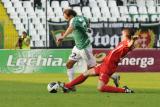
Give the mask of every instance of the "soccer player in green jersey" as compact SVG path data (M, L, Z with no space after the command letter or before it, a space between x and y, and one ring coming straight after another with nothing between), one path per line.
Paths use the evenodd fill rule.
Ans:
M87 64L88 69L93 68L95 65L96 67L96 61L94 56L93 55L92 51L92 47L91 43L87 34L87 30L89 26L89 22L86 17L82 16L78 16L76 12L74 10L70 9L65 9L63 13L64 17L69 23L69 25L66 31L61 37L57 39L57 44L60 44L65 37L72 33L73 37L75 41L75 45L70 56L69 55L69 59L66 65L67 69L68 72L67 72L69 79L69 81L72 81L74 78L74 69L73 67L75 63L81 59L85 60ZM115 79L117 79L116 77Z

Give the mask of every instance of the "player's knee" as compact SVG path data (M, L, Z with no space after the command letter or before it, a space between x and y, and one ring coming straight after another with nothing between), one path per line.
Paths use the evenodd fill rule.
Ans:
M89 76L89 71L86 71L82 74L85 76Z
M73 66L74 65L68 62L66 65L67 69L71 69Z

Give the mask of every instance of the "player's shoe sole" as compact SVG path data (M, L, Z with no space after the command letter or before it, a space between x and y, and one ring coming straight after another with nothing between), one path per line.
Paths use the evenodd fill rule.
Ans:
M124 90L125 88L125 93L134 93L134 91L126 86L123 86Z
M63 93L69 93L70 91L71 90L64 86L64 83L63 83L59 81L58 82L59 85L62 89Z

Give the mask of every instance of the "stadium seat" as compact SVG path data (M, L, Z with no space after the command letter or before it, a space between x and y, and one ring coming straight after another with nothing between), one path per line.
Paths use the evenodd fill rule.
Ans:
M10 0L1 0L3 4L4 3L5 4L10 2Z
M152 0L146 0L146 5L147 7L154 6L155 6L155 2Z
M23 8L22 5L22 3L20 2L13 2L13 6L16 8L20 7Z
M69 6L69 2L67 1L61 1L61 7L64 8L68 8Z
M21 13L25 13L26 14L24 10L25 9L21 7L17 7L16 9L15 7L15 11L18 13L16 14Z
M107 6L107 2L103 0L100 0L100 1L98 0L97 2L98 2L98 5L100 8L103 8ZM99 2L98 1L99 1Z
M139 14L148 14L147 11L146 6L142 6L138 7Z
M99 20L101 17L101 13L99 7L93 7L91 10L93 16L91 17L96 18L98 18L94 20ZM100 21L102 21L101 19Z
M157 6L157 13L160 14L160 6Z
M59 8L60 6L59 1L52 1L51 3L51 7L54 8Z
M35 40L41 40L39 38L39 34L38 36L35 29L31 29L30 31L30 35L34 38L32 38L33 42Z
M115 7L117 7L116 1L114 0L108 0L108 6L112 8Z
M130 6L129 9L129 13L132 21L138 21L139 19L139 14L136 6Z
M154 6L149 6L148 8L148 12L150 20L153 21L153 22L158 20L158 14L157 16L158 13L156 11L156 7Z
M43 1L43 0L42 1L42 8L46 8L46 0ZM47 7L50 7L51 8L49 1L47 1Z
M29 1L23 1L22 4L24 8L31 8L32 6L31 7L31 2Z
M108 7L103 7L105 8L101 8L102 17L103 21L108 21L110 17L111 17L110 12Z
M142 6L146 6L146 1L144 0L136 0L137 4L138 7Z
M92 9L92 7L97 7L98 6L96 1L94 0L89 0L89 5Z
M36 9L35 12L38 18L45 18L46 16L45 17L45 12L42 12L44 11L40 9Z
M113 19L118 18L116 19L120 18L120 16L119 12L118 7L112 7L111 6L110 11L112 18L115 18Z
M4 7L7 8L11 8L13 6L11 2L4 2Z
M89 19L93 18L92 17L91 10L90 12L90 7L86 6L84 6L83 8L82 6L82 11L83 15Z
M13 19L17 17L18 17L17 13L13 11L13 12L10 13L10 18Z
M148 9L148 13L151 14L156 14L156 7L154 6L149 6Z
M43 47L43 41L37 40L35 42L35 47Z
M121 21L131 21L131 19L129 15L129 12L127 6L119 6L120 18Z
M76 11L78 15L82 15L81 7L79 6L74 6L76 7L72 7L74 8L72 9Z
M9 7L11 8L7 8L7 12L8 14L13 13L15 13L15 11L14 7Z
M59 18L61 21L65 21L64 17L63 16L63 12L61 7L57 8L54 8L54 11L55 17Z
M146 6L142 6L138 7L138 8L140 16L140 20L138 21L145 21L143 22L148 21L149 21L149 19L147 11Z

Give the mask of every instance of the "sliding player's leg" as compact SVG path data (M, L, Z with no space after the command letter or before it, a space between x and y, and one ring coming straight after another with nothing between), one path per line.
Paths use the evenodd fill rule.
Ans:
M126 85L124 88L120 88L112 86L107 85L109 81L110 76L109 75L105 73L101 73L99 76L98 86L98 90L102 92L117 93L133 93L133 90L129 89Z
M124 93L125 91L125 89L121 88L119 88L107 85L109 81L110 77L106 74L105 73L101 73L99 76L98 86L98 90L102 92L106 92L119 93Z

